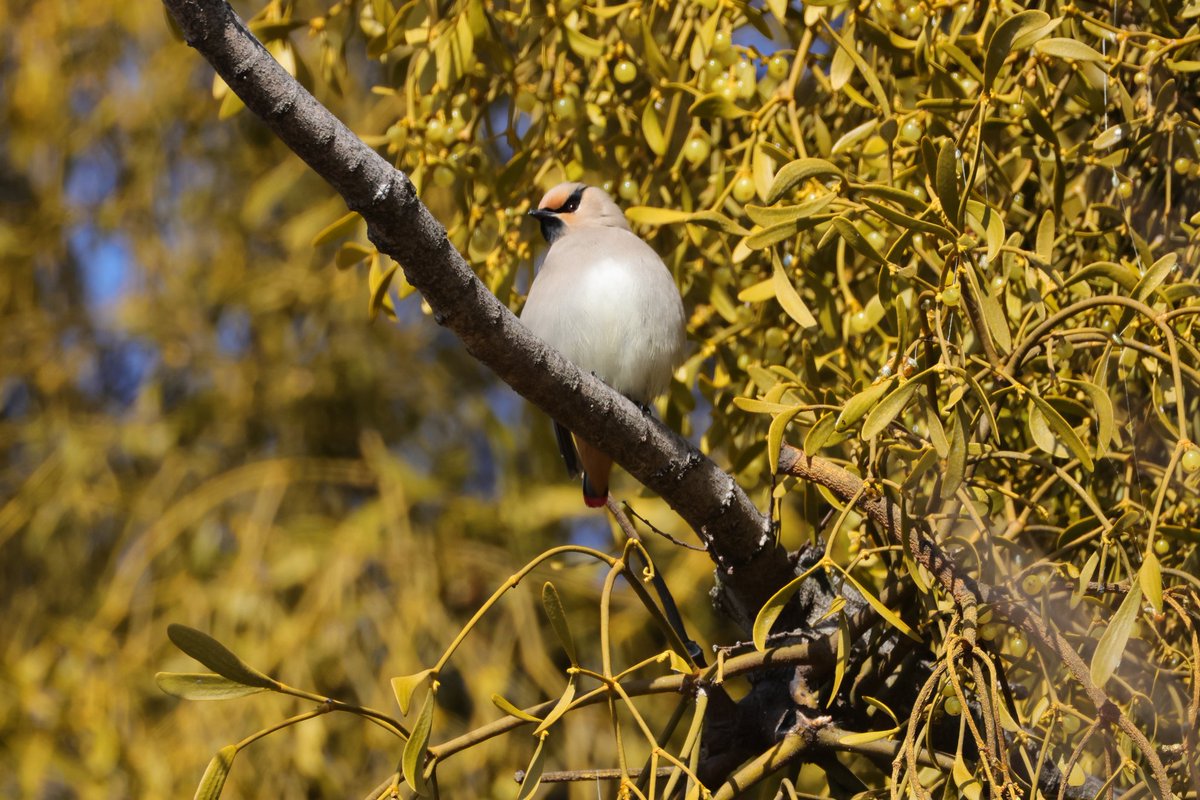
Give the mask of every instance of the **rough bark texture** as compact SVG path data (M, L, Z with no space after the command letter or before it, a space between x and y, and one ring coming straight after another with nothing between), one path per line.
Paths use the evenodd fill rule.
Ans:
M226 2L217 0L163 0L190 45L200 52L253 113L344 198L349 208L364 216L372 243L396 261L433 310L436 321L456 333L471 354L527 399L606 453L642 483L662 497L701 536L718 568L722 606L746 626L764 601L794 574L783 549L774 542L768 521L730 477L696 449L593 376L584 373L532 335L480 281L450 243L443 227L420 201L410 180L351 132L271 57Z

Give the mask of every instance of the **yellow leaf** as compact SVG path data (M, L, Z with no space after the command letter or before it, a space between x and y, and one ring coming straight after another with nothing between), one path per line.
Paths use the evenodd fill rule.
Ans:
M431 731L434 706L434 691L427 692L415 725L403 751L401 765L404 779L417 794L425 794L427 790L423 769L427 752L427 745Z
M766 200L769 205L776 202L785 194L795 187L812 178L830 175L842 178L843 172L830 162L820 158L804 158L789 162L778 171L772 184Z
M818 322L806 306L780 264L776 264L772 280L776 298L787 314L804 328L810 328L816 326Z
M407 716L411 703L411 698L417 687L421 685L433 672L429 668L410 675L391 678L391 685L402 715Z
M1163 591L1161 569L1157 556L1153 550L1149 550L1139 571L1138 577L1141 590L1150 603L1157 614L1161 614L1163 609L1162 589Z
M518 707L499 694L491 694L491 702L501 711L510 716L532 723L540 723L542 719L528 713Z
M316 235L311 243L314 248L334 240L351 234L362 218L357 212L348 212L322 230Z
M762 302L776 297L776 291L774 285L774 277L759 282L743 289L738 293L737 298L739 302L748 303L755 303Z
M847 581L851 583L883 619L909 638L917 642L922 642L921 638L894 612L885 605L852 576L849 572L837 567Z
M1134 582L1126 596L1104 632L1093 656L1090 670L1092 680L1097 686L1102 688L1120 664L1137 618L1142 598L1141 584Z
M805 406L801 405L791 408L775 416L772 421L768 433L768 458L772 473L776 472L782 444L782 438L787 426L800 411L804 410Z

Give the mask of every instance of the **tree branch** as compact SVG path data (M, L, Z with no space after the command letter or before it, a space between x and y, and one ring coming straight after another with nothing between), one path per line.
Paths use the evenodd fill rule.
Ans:
M478 279L450 243L443 228L420 201L410 180L351 132L271 57L227 3L220 0L163 0L188 42L211 64L251 112L263 120L277 136L343 197L349 208L364 217L372 243L400 264L409 283L418 289L433 310L435 321L456 333L470 353L525 398L603 451L669 504L707 544L725 590L726 606L746 627L763 602L793 575L784 550L773 541L769 520L755 507L731 477L695 448L592 375L585 374L530 333Z
M1103 721L1118 728L1130 738L1147 762L1159 797L1171 798L1169 777L1157 753L1145 735L1090 677L1090 671L1070 644L1032 608L1003 589L974 581L932 538L921 524L904 525L900 510L893 501L885 496L874 497L862 490L862 480L831 462L784 443L779 460L779 472L823 485L846 502L859 497L858 505L892 540L907 548L916 562L925 566L960 605L968 604L971 608L977 600L991 603L1001 616L1034 636L1046 647L1056 654L1093 703Z

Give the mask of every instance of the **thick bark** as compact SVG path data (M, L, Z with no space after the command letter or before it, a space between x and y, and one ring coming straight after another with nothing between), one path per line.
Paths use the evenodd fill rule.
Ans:
M774 542L769 522L731 478L704 455L593 376L584 373L530 333L480 281L450 243L444 229L420 201L410 180L364 143L275 62L226 2L219 0L163 0L190 45L200 52L253 113L344 198L349 208L364 216L372 243L399 263L409 283L418 289L433 310L436 321L456 333L471 354L527 399L606 453L642 483L658 494L693 528L709 548L722 588L722 606L747 627L762 603L793 575L784 551Z

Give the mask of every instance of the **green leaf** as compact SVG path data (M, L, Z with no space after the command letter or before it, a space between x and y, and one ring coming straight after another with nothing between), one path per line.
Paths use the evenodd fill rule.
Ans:
M699 98L687 109L691 115L699 118L720 119L736 119L749 113L721 94L715 93L710 93Z
M606 46L604 42L590 37L573 28L564 26L568 45L575 54L586 61L597 58L604 53Z
M1081 571L1075 588L1069 603L1070 608L1075 608L1083 598L1091 581L1099 562L1099 553L1093 552L1089 557Z
M194 796L194 800L216 800L221 796L225 782L238 752L237 745L227 745L219 750L207 766Z
M856 422L871 410L875 405L888 391L895 382L895 377L875 383L848 399L839 415L835 424L835 430L844 430Z
M845 668L851 653L852 646L849 628L844 614L839 616L838 625L837 648L834 677L827 704L832 704L836 698L845 673Z
M1061 15L1051 19L1039 26L1024 31L1015 38L1012 43L1012 47L1013 51L1022 50L1031 46L1037 41L1047 38L1050 33L1060 26L1064 19Z
M874 697L867 695L863 695L861 699L874 709L884 712L890 718L894 725L899 726L899 721L896 715L888 705Z
M1030 96L1026 95L1023 102L1025 117L1034 132L1050 144L1057 154L1061 146L1056 133L1050 123L1042 113Z
M754 232L744 240L744 246L753 251L764 249L794 236L800 231L810 229L832 218L833 214L820 214L783 222Z
M1045 417L1038 408L1034 407L1029 410L1027 423L1031 437L1039 449L1056 458L1065 458L1069 456L1069 452L1063 443L1056 437L1046 421Z
M495 190L495 197L509 197L517 187L518 183L525 177L527 168L533 153L529 150L525 150L518 153L505 165L496 179Z
M558 638L573 667L578 664L573 640L567 620L558 592L552 583L548 581L543 585L542 596L542 601L544 609Z
M979 304L988 331L999 352L1004 353L1010 352L1012 347L1011 334L1007 318L998 298L994 295L981 289L978 293Z
M839 47L834 53L830 62L829 79L831 90L840 91L849 81L853 74L854 68L854 63L849 54L849 48L854 46L854 33L852 24L847 24L843 31L843 39L848 46Z
M964 413L960 407L954 410L954 425L951 431L947 444L946 464L941 485L940 496L943 500L948 500L953 497L965 478L966 460L968 453L966 423Z
M935 189L942 206L944 214L956 227L961 225L958 216L959 201L958 184L958 162L956 145L952 139L947 138L943 142L937 156L935 183Z
M987 46L981 89L986 92L990 90L1006 58L1013 50L1013 43L1020 34L1033 28L1042 26L1049 22L1049 15L1041 11L1023 11L1005 20L997 26Z
M389 258L380 254L372 259L368 275L369 299L369 316L373 320L380 310L385 307L388 300L388 291L399 266ZM384 262L387 267L380 267Z
M549 729L569 708L574 699L577 687L575 675L573 673L563 694L554 707L546 716L534 732L535 735L543 733Z
M1096 459L1104 456L1112 440L1115 430L1115 417L1113 404L1107 391L1103 388L1087 381L1068 380L1063 382L1078 388L1088 396L1094 410L1097 426L1096 445L1094 449Z
M431 732L434 707L434 693L432 689L426 693L421 709L402 753L402 773L405 780L413 791L422 795L426 794L427 788L423 771L429 738Z
M1047 209L1042 216L1039 222L1036 235L1036 246L1035 250L1039 258L1047 264L1052 264L1053 252L1053 247L1055 240L1056 222L1053 210Z
M666 650L656 659L660 664L665 660L669 665L671 670L680 674L688 675L692 675L694 670L691 664L682 656L673 650Z
M958 796L967 800L979 800L982 792L982 784L966 765L961 752L957 752L952 768L952 777L958 792Z
M651 151L656 155L661 156L666 152L667 144L653 103L647 102L644 107L641 119L642 132Z
M224 121L232 118L245 109L244 103L238 95L232 91L228 91L222 99L218 112L218 119Z
M315 248L339 238L350 235L363 218L356 212L349 212L320 231L312 241L311 246Z
M775 159L763 142L759 141L755 147L752 158L751 170L756 193L760 199L767 197L775 175Z
M411 700L415 690L427 680L433 671L429 668L410 675L391 678L390 682L402 715L407 716L411 705Z
M1137 284L1140 278L1136 270L1126 265L1109 261L1100 261L1089 264L1069 277L1063 284L1067 286L1083 281L1090 282L1099 278L1104 278L1113 282L1126 291L1131 292Z
M642 50L651 73L657 77L662 78L667 77L672 73L672 69L663 56L654 35L651 25L651 20L644 14L641 18L641 29L643 41ZM647 104L648 107L654 104Z
M1080 462L1083 467L1089 472L1093 471L1094 467L1093 459L1074 430L1050 403L1035 394L1030 393L1030 399L1059 442L1063 444Z
M1156 260L1140 279L1132 291L1132 298L1140 302L1147 302L1151 295L1163 282L1177 263L1178 253L1169 253Z
M899 631L914 641L921 642L921 638L893 611L884 604L879 598L875 596L860 583L848 571L834 565L847 581L853 585L863 597L882 618Z
M772 280L776 297L785 312L803 328L810 328L817 325L817 321L805 304L788 277L781 264L776 263L774 270Z
M831 413L826 413L809 430L804 438L803 448L806 453L814 454L824 447L835 431L835 416Z
M913 212L924 212L930 207L928 203L914 195L910 191L883 184L854 184L853 189L856 194L879 197L898 204Z
M856 126L840 136L833 144L830 150L830 155L838 155L852 148L869 135L874 132L879 122L873 118Z
M743 209L753 222L765 228L784 223L789 223L810 217L823 211L830 205L837 195L830 192L826 192L813 199L796 205L786 206L768 206L747 205Z
M184 699L193 700L219 700L239 698L264 691L264 687L248 686L213 673L188 673L158 672L155 676L156 683L164 693Z
M937 450L931 447L924 450L901 485L902 489L910 491L930 468L937 462L938 456Z
M840 179L844 178L842 171L830 162L820 158L804 158L792 161L782 167L777 173L766 200L767 204L773 204L795 187L812 178L827 176L834 176Z
M816 570L825 566L825 561L821 560L790 581L782 587L765 603L756 616L752 629L752 638L757 650L761 651L766 649L766 641L775 622L787 603L798 590L805 580Z
M541 723L542 719L526 712L515 705L502 696L495 693L491 695L491 701L499 710L508 715L532 723Z
M352 241L343 244L336 252L334 258L335 267L340 270L345 270L357 264L370 257L376 252L374 248Z
M1085 61L1104 62L1105 60L1103 55L1086 44L1078 40L1069 38L1052 38L1039 41L1034 44L1034 48L1038 53L1066 59Z
M968 199L967 204L968 223L986 240L987 250L987 258L990 263L994 263L1005 240L1005 232L1003 214L996 209L977 201Z
M1127 126L1121 125L1114 125L1105 130L1093 140L1092 147L1095 150L1102 150L1107 149L1117 144L1128 141L1127 132Z
M889 738L899 731L899 726L884 730L857 732L848 734L840 737L838 741L842 744L848 747L860 746L871 742Z
M950 443L947 437L937 410L932 404L925 403L925 417L926 425L929 431L929 439L940 459L948 458L950 450Z
M708 210L702 210L689 215L686 221L690 224L694 224L706 228L737 236L749 236L749 231L739 225L727 216L716 211Z
M798 405L774 416L769 427L767 443L768 447L768 458L772 473L777 471L783 436L787 426L795 417L798 413L806 408L802 405Z
M634 206L627 209L625 213L628 220L633 223L654 226L670 225L688 221L691 216L691 212L673 209L644 206Z
M302 27L307 27L308 23L302 20L281 21L260 19L248 22L247 26L250 30L260 41L265 42L286 38L288 34Z
M546 737L544 734L538 737L538 741L528 766L524 773L516 800L528 800L533 797L539 786L543 774L544 764L543 749Z
M1156 614L1161 614L1163 610L1163 601L1162 597L1163 589L1160 563L1154 551L1149 549L1138 574L1138 582L1142 592L1149 601Z
M876 263L884 263L884 258L866 239L850 220L843 216L837 216L832 221L833 227L842 238L856 251Z
M892 421L905 407L920 384L918 379L931 370L927 369L918 375L908 379L877 404L867 416L860 434L863 440L868 440L883 432Z
M278 687L278 683L267 675L247 665L223 645L207 634L195 629L179 624L170 624L168 628L168 637L180 650L216 673L239 684L267 689L274 689Z
M1134 583L1104 632L1093 656L1090 671L1093 682L1100 688L1104 686L1120 664L1137 618L1142 598L1142 590L1140 584Z
M761 303L775 298L776 294L774 286L774 279L771 277L740 290L737 296L738 301L744 303ZM734 398L736 402L740 398Z
M863 203L884 219L902 227L913 231L932 235L950 241L955 239L954 235L944 226L931 221L915 217L870 199L863 199Z
M833 28L826 24L826 31L853 63L856 68L866 81L880 108L886 115L890 115L890 100L874 70L867 63L858 52L852 34L844 38L837 33Z

